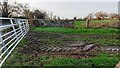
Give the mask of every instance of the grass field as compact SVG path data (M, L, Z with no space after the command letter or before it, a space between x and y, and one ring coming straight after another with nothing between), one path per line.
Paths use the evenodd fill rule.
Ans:
M72 40L77 41L75 40L80 41L86 41L92 43L96 43L100 45L107 45L108 46L113 45L111 46L115 45L119 45L120 43L119 39L118 39L120 31L119 29L107 28L106 29L102 28L98 29L94 29L80 28L67 28L53 27L40 27L32 29L35 31L39 31L37 32L41 31L45 32L58 33L69 34L73 34L73 36L76 35L82 35L82 36L67 38L65 39L68 40ZM97 35L96 36L96 37L93 36Z
M69 58L58 56L47 55L33 54L27 54L21 53L21 49L22 49L27 45L28 41L26 39L22 39L22 41L20 43L11 55L7 60L4 65L5 67L8 66L36 66L36 68L39 68L41 66L67 66L67 67L73 66L77 66L81 68L114 68L116 64L120 61L120 55L116 53L112 54L102 52L97 54L96 55L95 57L87 58L81 58L77 59L73 58ZM43 43L39 45L44 45L49 44L54 46L58 46L65 45L66 41L84 41L89 43L93 43L98 45L101 46L119 46L120 42L119 37L120 30L119 29L109 28L99 28L101 29L86 28L80 25L83 23L85 23L85 21L76 21L75 26L78 28L71 28L53 27L36 27L31 29L31 31L38 32L40 32L38 36L37 33L35 37L39 37L40 34L40 39L45 39L38 43ZM35 44L31 44L31 47L37 46ZM62 39L59 38L63 37L62 38ZM30 45L29 43L28 47ZM70 67L72 68L74 67Z
M56 32L70 34L119 34L120 32L120 30L118 29L108 28L104 29L104 28L97 29L93 29L89 28L90 29L86 28L68 28L54 27L37 27L39 28L34 28L34 31L41 31L52 32Z
M80 25L87 22L85 21L76 21L75 23L75 27L78 28L86 28Z

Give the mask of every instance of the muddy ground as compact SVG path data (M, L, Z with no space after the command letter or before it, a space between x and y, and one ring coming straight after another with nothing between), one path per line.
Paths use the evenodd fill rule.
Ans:
M119 55L120 51L120 46L106 46L98 45L97 43L86 41L77 40L73 40L73 38L78 38L78 37L82 39L82 38L86 37L95 38L107 38L118 39L118 36L112 36L110 37L106 35L102 35L88 34L69 34L55 33L41 32L37 32L31 31L33 32L29 32L24 39L25 39L27 43L21 47L20 48L20 53L24 54L39 55L51 55L56 56L78 58L82 58L93 57L97 55L95 54L102 53L118 53ZM94 45L91 48L89 45ZM86 48L88 50L84 50L85 48L86 47ZM89 46L87 47L85 46L88 46L87 45Z

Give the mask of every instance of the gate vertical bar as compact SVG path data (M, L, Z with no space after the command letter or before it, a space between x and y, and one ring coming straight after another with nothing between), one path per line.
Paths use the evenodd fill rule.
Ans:
M12 20L14 19L10 19L10 21L12 25L13 30L15 34L16 37L17 35L14 25L13 21Z
M23 34L24 36L22 28L22 24L21 24L19 19L17 19L18 24L19 22L19 27L21 31L23 37Z

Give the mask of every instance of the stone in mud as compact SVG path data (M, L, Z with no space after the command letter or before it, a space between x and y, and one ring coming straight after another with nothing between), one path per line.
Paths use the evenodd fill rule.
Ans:
M63 51L68 51L69 49L70 48L67 47L63 48Z
M119 51L119 49L117 48L113 48L110 50L115 51Z
M49 48L46 47L44 47L40 50L43 51L47 49Z
M108 51L109 51L112 49L110 48L105 49Z
M54 52L57 48L54 48L50 51Z
M60 51L61 49L62 48L58 48L57 50L56 48L56 51Z
M90 50L94 48L96 46L93 44L89 44L91 45L87 45L81 50L85 52Z
M38 39L38 41L41 41L41 39Z
M72 48L72 50L76 50L78 48Z
M48 47L50 48L46 49L46 52L50 51L52 48Z
M41 49L45 47L43 47L38 48Z
M120 49L115 49L118 51L120 51Z
M67 48L66 51L71 51L71 48Z

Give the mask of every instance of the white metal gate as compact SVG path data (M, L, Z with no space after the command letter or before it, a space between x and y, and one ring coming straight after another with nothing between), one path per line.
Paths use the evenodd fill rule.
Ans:
M14 49L20 41L26 34L28 32L29 28L28 20L26 19L22 19L8 18L0 18L0 68L4 62Z

